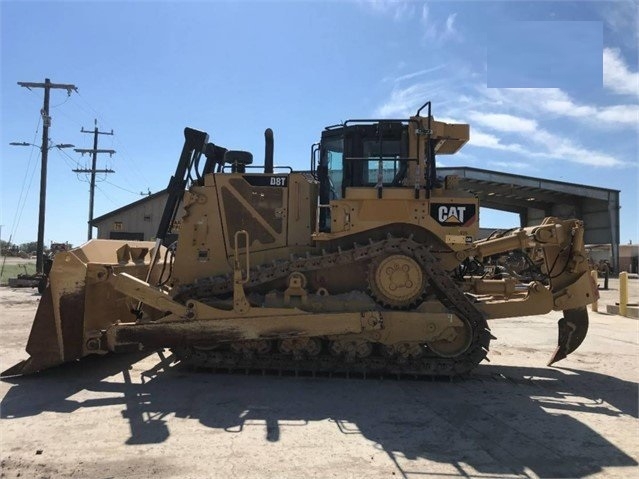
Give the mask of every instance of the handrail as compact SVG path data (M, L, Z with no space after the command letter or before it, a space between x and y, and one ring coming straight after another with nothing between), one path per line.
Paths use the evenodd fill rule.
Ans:
M235 271L240 273L238 278L235 279L235 282L239 284L246 284L249 280L250 275L249 240L249 236L247 230L240 230L235 232L234 239L234 261ZM240 235L245 237L245 246L244 250L245 254L245 260L246 276L247 277L243 278L241 272L241 266L238 255L238 239Z
M273 169L288 169L290 174L294 172L292 171L294 171L292 167L285 165L281 165L283 166L273 166ZM264 169L264 165L244 165L245 169ZM225 171L227 167L231 167L234 165L229 164L225 164L222 169L222 173L223 172ZM265 173L268 174L275 174L273 173Z
M338 124L330 125L324 128L326 130L331 130L339 128L347 127L349 123L359 123L363 124L368 123L419 123L418 121L410 118L406 119L386 119L350 119L344 122Z

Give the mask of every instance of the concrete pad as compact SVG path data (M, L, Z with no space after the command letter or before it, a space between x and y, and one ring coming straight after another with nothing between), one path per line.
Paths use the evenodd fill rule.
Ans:
M639 319L639 306L627 306L626 311L626 317L630 318ZM618 304L611 305L606 305L606 310L608 314L620 315L620 308Z

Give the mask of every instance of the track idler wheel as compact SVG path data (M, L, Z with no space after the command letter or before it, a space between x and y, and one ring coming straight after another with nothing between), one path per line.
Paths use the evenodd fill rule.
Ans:
M471 345L473 340L473 333L472 328L469 323L463 319L464 326L449 328L448 335L447 337L426 343L429 349L438 356L446 358L452 358L460 355L467 351Z
M558 322L558 345L547 366L549 366L558 361L565 358L579 347L585 338L588 330L589 322L588 315L586 307L582 307L563 311L564 315Z

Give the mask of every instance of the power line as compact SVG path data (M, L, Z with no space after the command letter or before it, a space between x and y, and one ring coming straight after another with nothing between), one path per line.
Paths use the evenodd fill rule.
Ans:
M121 160L125 160L127 164L135 173L135 177L140 179L149 186L150 182L146 176L145 171L128 151L126 147L117 134L112 136L111 141L111 147L118 149L118 156ZM79 92L71 98L71 103L82 112L87 112L95 114L99 122L109 124L110 122L108 117L94 108L84 95ZM137 188L139 185L129 180L132 175L125 175L122 180L131 188ZM84 179L78 174L77 176L79 181L90 181L87 174ZM124 191L134 194L142 194L125 188L119 187ZM112 167L107 160L106 168ZM116 187L120 186L110 183Z
M73 169L74 167L79 169L80 165L80 164L61 149L57 149L58 153L63 160L66 164L68 166ZM76 163L75 164L74 166L69 160L70 160Z
M68 97L62 102L55 105L51 106L51 108L57 108L63 105L69 101L70 96L66 96Z
M77 173L91 173L89 208L88 235L88 240L92 239L92 225L94 206L94 199L96 179L96 173L114 173L114 170L110 169L96 169L97 161L97 155L100 153L108 153L111 157L115 152L115 150L109 149L98 149L98 137L100 134L105 135L113 135L113 130L110 132L102 132L98 130L97 123L97 119L94 120L95 127L93 131L89 131L82 128L81 133L93 133L94 137L93 149L74 149L81 154L92 153L92 165L91 169L77 169L71 170Z
M19 212L16 212L17 216L17 220L15 223L15 227L13 231L11 236L15 235L25 207L27 202L28 194L33 183L34 176L37 169L37 163L35 163L32 171L30 177L26 192L22 200L22 204L19 208Z
M133 194L141 196L150 196L150 190L148 193L132 191L106 180L104 180L105 183L110 184L110 185L127 192Z
M144 169L140 167L134 159L129 153L124 144L120 140L118 135L114 135L112 140L116 144L111 146L117 146L119 158L124 159L132 168L136 170L136 175L146 183L149 184L148 178L145 176ZM93 112L102 123L112 123L107 116L102 113L98 112L82 94L78 92L77 98L82 100L85 103L86 107L79 102L75 102L75 97L71 99L73 103L80 108L88 112L87 107ZM132 183L131 186L135 186ZM129 181L125 178L127 182Z
M85 99L83 95L79 94L78 93L78 97L82 99L86 104L93 112L98 117L96 118L101 118L101 120L105 120L104 115L103 115L91 106L89 102Z
M97 185L94 187L103 194L103 196L113 204L118 207L118 203L117 203L107 195L105 191Z
M31 167L31 163L33 156L33 152L35 147L34 143L38 134L40 125L41 117L38 117L37 125L32 142L32 147L30 151L29 158L22 183L15 213L12 226L10 230L10 237L15 236L22 215L28 194L33 178L35 170L35 165L28 185L26 193L25 192L25 187L27 179L29 176L29 171Z
M144 170L138 163L134 158L128 151L125 146L120 140L117 134L114 138L114 141L120 153L118 158L122 158L127 161L127 163L133 167L136 171L135 173L137 177L142 179L146 184L150 183L147 176L145 175Z

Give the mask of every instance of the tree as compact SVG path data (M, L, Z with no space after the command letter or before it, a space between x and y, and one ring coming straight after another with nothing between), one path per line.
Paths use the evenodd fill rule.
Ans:
M13 251L18 247L7 241L1 240L0 241L0 251L2 255L5 255L10 256L14 254Z
M33 241L34 242L29 242L20 244L19 247L20 250L25 252L30 253L37 250L37 242Z

